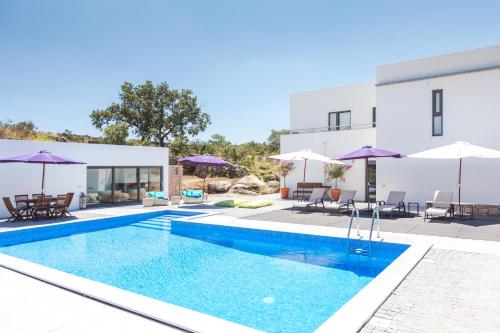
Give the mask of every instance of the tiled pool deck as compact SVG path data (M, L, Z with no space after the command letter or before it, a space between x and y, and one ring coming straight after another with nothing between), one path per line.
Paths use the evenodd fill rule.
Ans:
M434 240L435 245L380 308L360 332L500 332L500 285L497 280L500 275L500 218L479 217L470 221L448 223L444 222L424 223L421 217L393 219L381 219L382 238L385 232L398 233L405 237L424 237ZM2 268L0 268L0 294L3 298L0 302L0 332L69 332L112 331L119 328L123 332L171 332L178 331L163 325ZM256 210L230 209L217 209L211 206L201 207L193 206L189 207L246 219L345 228L349 220L347 216L331 216L316 212L292 214L289 208L293 202L277 200L274 206ZM75 217L83 219L134 213L145 210L137 205L128 207L91 209L74 213ZM34 223L0 223L0 231L27 226ZM370 218L361 217L361 227L367 228Z

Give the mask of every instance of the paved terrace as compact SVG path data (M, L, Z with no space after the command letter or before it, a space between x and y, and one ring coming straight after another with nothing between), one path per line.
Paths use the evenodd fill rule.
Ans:
M479 216L472 220L447 222L443 221L424 222L418 215L407 218L381 218L382 238L384 232L391 232L428 237L437 241L435 245L379 309L361 331L362 333L399 332L500 332L500 285L497 280L500 275L500 218ZM2 332L68 332L113 331L119 328L123 331L173 332L177 330L135 315L16 273L0 268L0 293L2 297L0 304L0 327ZM349 216L323 214L319 212L292 213L290 208L294 201L282 201L271 195L265 197L275 200L275 205L256 210L232 208L221 209L210 205L179 206L181 209L202 210L209 212L219 212L225 215L241 218L274 222L296 223L347 228ZM163 208L143 208L139 206L91 209L75 212L74 217L63 220L95 218L134 213ZM12 223L0 222L0 230L9 230L34 224L59 223L60 219L46 222L22 222ZM361 228L368 228L371 218L361 215ZM214 196L213 200L223 200L225 196Z

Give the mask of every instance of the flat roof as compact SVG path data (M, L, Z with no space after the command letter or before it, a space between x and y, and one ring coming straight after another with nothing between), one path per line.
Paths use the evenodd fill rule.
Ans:
M385 65L377 66L376 73L376 85L380 86L434 78L446 76L464 74L487 70L500 69L500 45L495 45L487 47L425 58Z

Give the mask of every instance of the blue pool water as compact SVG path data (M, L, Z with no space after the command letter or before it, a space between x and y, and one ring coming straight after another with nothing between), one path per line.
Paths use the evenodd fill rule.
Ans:
M268 332L312 332L383 270L409 246L398 244L374 244L372 256L347 255L345 238L323 237L171 221L180 216L173 213L160 215L154 213L40 228L36 230L21 230L0 234L0 252L170 303L218 317ZM362 241L356 246L365 246Z

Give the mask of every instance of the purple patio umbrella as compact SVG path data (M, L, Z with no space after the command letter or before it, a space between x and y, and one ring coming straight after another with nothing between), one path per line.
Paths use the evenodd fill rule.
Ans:
M207 169L207 175L209 167L220 168L228 167L232 167L234 166L230 163L218 158L208 154L201 155L188 157L179 158L177 162L184 165L195 166L205 166ZM203 186L203 191L205 187L206 178L205 176Z
M378 158L385 157L400 158L404 157L404 155L386 150L377 148L373 148L372 146L367 145L358 150L348 153L336 158L338 160L348 160L361 159L365 159L365 171L366 177L365 181L366 185L366 196L368 200L368 181L367 177L368 161L369 158Z
M10 157L0 159L0 163L32 163L43 164L42 179L41 193L44 194L45 168L46 164L86 164L86 163L59 156L51 153L45 150L43 150L33 154L28 154Z

